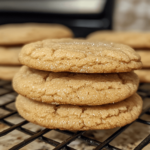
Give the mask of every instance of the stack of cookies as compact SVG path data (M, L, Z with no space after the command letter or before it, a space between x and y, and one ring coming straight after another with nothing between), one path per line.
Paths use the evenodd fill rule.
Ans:
M13 80L13 88L20 94L17 98L16 107L20 115L26 119L34 123L51 129L72 130L82 130L105 129L120 127L130 123L136 119L137 119L142 109L142 101L140 97L136 92L139 82L137 75L132 70L141 68L142 65L138 54L131 48L125 45L103 42L89 42L85 40L65 39L55 39L51 40L46 40L28 44L23 47L19 56L20 62L24 65L16 75Z
M20 69L20 65L21 65L18 59L18 55L21 49L21 46L0 46L0 79L7 80L12 80L12 79L16 72Z
M150 84L150 33L144 32L125 32L107 31L97 31L95 32L90 34L87 38L89 40L94 40L114 42L125 44L130 46L135 49L140 56L143 64L143 69L141 70L136 71L140 79L140 82L149 82Z
M72 37L73 35L72 31L66 27L62 25L54 24L47 24L27 23L25 24L17 24L1 25L0 28L0 54L1 52L0 59L0 79L9 80L11 80L16 72L20 69L20 65L21 65L18 59L18 55L22 47L22 45L35 41L41 40L49 38L51 39L54 38L59 38Z

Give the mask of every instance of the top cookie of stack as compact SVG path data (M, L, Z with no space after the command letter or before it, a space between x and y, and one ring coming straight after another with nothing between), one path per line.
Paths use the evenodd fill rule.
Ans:
M105 42L90 42L85 40L69 39L53 39L51 40L46 40L28 44L23 47L19 56L20 62L24 65L16 75L13 80L13 87L21 95L17 97L16 106L21 115L28 120L51 129L57 128L65 130L78 130L107 129L125 125L135 120L139 115L142 109L142 99L135 93L139 83L138 78L132 70L141 68L142 65L138 54L130 47L124 45Z
M133 70L141 68L142 64L141 65L140 57L133 49L128 46L120 44L116 44L107 42L91 42L84 40L65 39L61 39L59 40L46 40L33 43L24 46L19 56L19 60L23 65L27 65L28 67L40 70L58 72L67 72L90 73L110 73L125 72L129 72Z
M54 24L48 24L30 23L26 23L22 24L15 24L1 25L0 28L0 54L1 52L0 61L0 79L11 80L16 72L20 69L20 63L18 60L18 55L20 51L23 44L29 43L35 41L41 40L49 38L49 39L58 38L72 37L73 35L72 31L66 27L62 25Z

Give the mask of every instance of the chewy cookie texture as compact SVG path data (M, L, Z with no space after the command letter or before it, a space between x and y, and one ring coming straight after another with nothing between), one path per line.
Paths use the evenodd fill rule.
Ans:
M109 103L113 103L121 101L132 95L137 91L139 80L137 76L134 72L105 74L95 74L73 73L65 73L61 72L57 73L37 70L26 67L28 66L23 66L15 76L13 80L13 87L18 93L27 97L34 100L49 103L67 104L78 105L100 105Z
M116 44L108 42L90 42L85 40L65 39L61 39L59 40L46 40L33 43L25 45L22 49L20 54L19 55L19 59L21 63L35 69L48 71L59 72L67 72L90 73L110 73L125 72L129 72L133 70L138 69L142 67L142 64L140 60L140 56L131 48L128 46L120 44Z
M111 105L111 104L99 106L84 106L62 105L54 105L46 104L34 101L31 100L20 95L18 97L16 102L16 106L21 116L22 116L26 119L32 122L51 129L56 129L58 128L62 130L86 130L105 129L109 129L126 125L137 119L142 109L142 103L143 103L140 97L136 94L133 95L124 101Z
M17 99L16 106L21 116L30 121L37 124L51 129L72 130L84 130L105 129L109 129L126 125L137 119L142 109L142 100L136 93L139 82L137 75L132 71L142 67L140 56L131 48L129 46L107 42L91 42L86 40L68 39L51 39L28 44L23 47L19 56L20 62L24 65L15 76L13 80L13 88L20 94Z

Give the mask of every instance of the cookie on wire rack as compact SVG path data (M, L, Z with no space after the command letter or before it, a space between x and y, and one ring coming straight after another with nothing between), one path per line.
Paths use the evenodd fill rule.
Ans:
M143 102L139 95L137 94L133 94L132 96L128 98L123 101L113 104L109 104L100 106L84 106L62 105L52 105L34 101L20 95L17 98L16 103L16 107L20 115L24 118L31 122L42 126L48 128L52 129L71 130L90 130L105 129L109 129L117 127L120 127L130 123L137 119L140 114L142 110L142 106Z

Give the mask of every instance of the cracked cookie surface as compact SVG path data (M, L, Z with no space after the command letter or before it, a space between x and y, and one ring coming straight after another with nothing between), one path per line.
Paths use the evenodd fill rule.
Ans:
M19 55L19 59L21 63L25 65L35 69L48 71L59 72L67 72L90 73L108 73L125 72L129 72L135 69L138 69L142 67L142 64L140 60L140 56L131 48L128 46L120 44L116 44L107 42L90 42L86 40L68 39L56 39L54 40L46 40L28 44L23 47L20 54Z
M15 74L19 71L20 67L21 66L0 66L0 79L7 80L12 80Z
M61 38L66 38L73 37L73 33L72 32L70 29L63 25L57 24L52 24L28 23L25 23L21 24L15 24L1 25L0 28L0 45L9 45L24 44L29 43L35 41L46 39Z
M144 32L122 32L116 31L118 32L114 31L98 31L94 32L88 35L87 38L89 40L94 40L107 41L119 43L125 44L130 46L134 48L150 48L150 33Z
M117 127L120 127L130 123L136 119L137 119L140 114L142 110L142 106L143 102L139 95L135 94L123 101L114 104L110 104L99 106L84 106L62 105L52 105L39 102L33 101L20 95L17 97L16 106L17 109L20 115L26 119L31 122L51 129L72 130L88 130L105 129L109 129Z
M139 81L138 77L134 72L124 73L101 74L95 74L73 73L63 73L65 72L57 73L32 69L24 65L15 76L13 80L13 86L16 91L22 95L31 99L48 103L70 104L77 105L98 105L117 102L123 100L128 97L135 93L138 87Z
M0 46L0 65L20 65L20 63L18 57L19 53L21 49L21 46L19 47L20 46L16 47L4 47Z

